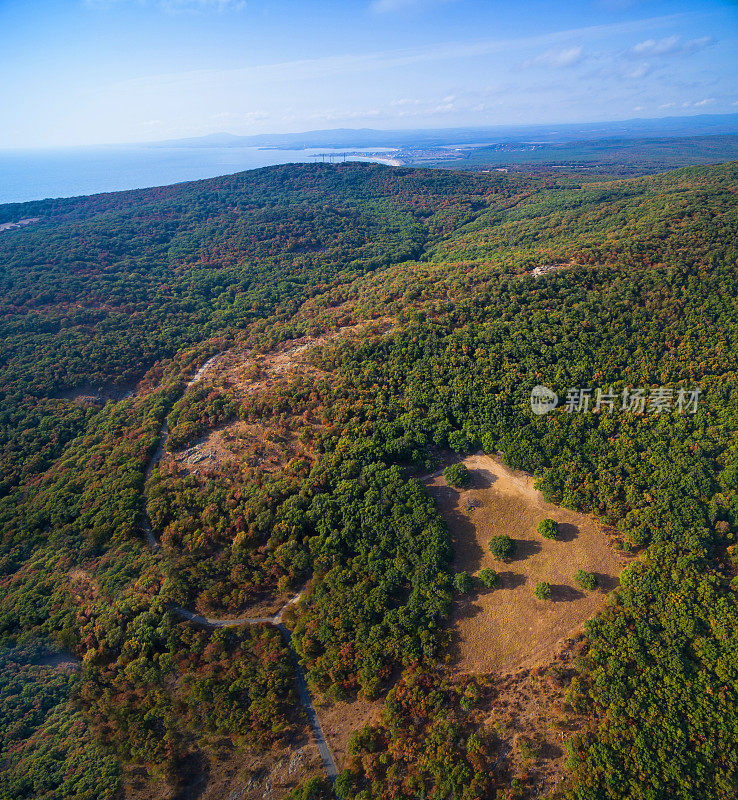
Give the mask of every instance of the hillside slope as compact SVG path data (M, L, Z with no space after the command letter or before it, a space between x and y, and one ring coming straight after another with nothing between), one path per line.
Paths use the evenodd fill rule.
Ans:
M171 613L174 605L208 616L268 616L305 585L285 619L311 688L331 709L348 700L376 708L348 745L336 789L345 798L562 796L584 798L732 798L736 782L738 666L733 550L738 521L736 250L738 222L738 164L693 168L631 180L578 185L575 179L473 174L349 164L282 166L174 187L0 207L0 221L39 217L39 222L0 233L2 523L0 630L11 664L2 677L3 715L20 720L3 739L2 793L13 798L173 797L198 785L208 798L226 790L265 785L242 754L293 753L308 727L296 709L289 650L271 627L201 629ZM599 517L613 545L635 556L569 662L554 652L534 677L548 686L545 702L558 731L540 725L523 737L497 715L521 676L462 674L453 667L453 612L470 588L455 572L452 533L419 477L478 449L503 455L509 467L533 473L547 502ZM50 646L79 656L81 668L42 695L44 714L12 674L18 663L30 688L57 674L44 654ZM592 389L592 405L533 415L529 393L541 383L565 399L572 388ZM669 403L622 408L622 396L661 389ZM163 430L169 430L168 455L146 476ZM145 509L161 549L149 551L141 532ZM609 410L593 413L597 387L618 399ZM694 413L676 404L681 392L698 388ZM214 354L205 376L187 388L187 380ZM565 774L559 733L570 740ZM318 780L303 796L328 795ZM300 770L278 787L285 797Z

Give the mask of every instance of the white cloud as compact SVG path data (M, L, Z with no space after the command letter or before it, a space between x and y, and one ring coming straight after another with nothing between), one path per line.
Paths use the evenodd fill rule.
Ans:
M631 54L637 56L656 56L693 53L714 43L712 37L707 36L685 41L682 41L680 36L674 35L657 40L652 38L638 43L631 48Z
M702 37L686 41L682 48L682 52L694 52L712 45L715 44L715 40L709 36Z
M625 72L625 77L632 79L639 79L644 77L649 74L653 70L650 64L644 62Z
M418 106L423 102L418 99L412 98L400 98L391 101L390 104L391 107L401 107Z
M456 0L371 0L370 9L376 13L390 13L410 9L415 9L422 10L430 7L455 1Z
M427 46L356 54L326 56L309 59L254 65L232 69L206 69L154 75L122 81L111 87L117 90L139 91L143 89L190 92L197 88L209 88L222 86L226 83L240 87L280 81L314 81L333 76L402 68L414 65L464 59L480 58L497 54L516 53L525 48L553 46L551 51L559 54L558 61L563 64L579 57L578 48L569 44L573 38L593 40L615 34L624 34L673 21L673 16L659 17L572 29L516 39L488 39L440 43Z
M682 108L702 108L712 104L716 102L714 97L710 97L697 101L686 101L682 103Z
M419 98L398 98L391 101L381 109L358 110L354 111L331 109L327 112L327 118L333 121L377 117L400 120L416 118L425 118L460 113L466 113L487 111L498 106L500 101L493 103L487 102L504 90L498 88L493 88L483 91L463 92L461 96L454 94L442 96ZM320 119L323 113L312 115L316 119Z
M269 118L269 114L263 111L236 112L228 111L224 111L211 115L211 119L220 123L248 125L265 120Z
M575 29L516 39L466 41L442 43L423 47L345 55L327 56L310 59L258 65L226 70L199 70L155 75L119 82L114 88L138 91L142 89L177 91L190 91L195 87L220 86L227 82L241 86L250 84L259 85L275 81L318 80L331 76L407 67L412 65L462 59L468 59L506 53L515 53L526 47L539 47L571 41L572 37L591 38L632 31L669 18L652 19ZM560 63L577 57L577 48L569 46L558 50Z
M246 8L247 4L244 0L160 0L162 6L168 10L212 10L220 12L227 11L240 11Z
M561 49L550 49L533 59L527 61L522 64L523 68L538 65L554 68L562 68L571 66L581 61L583 54L583 48L580 46L573 46Z
M154 5L165 11L173 13L187 11L213 11L217 12L240 11L247 7L247 0L138 0L139 5ZM102 10L114 7L131 0L85 0L85 4L88 8Z
M353 121L359 119L365 119L378 118L384 114L379 108L371 108L369 109L350 110L346 109L331 109L324 111L312 113L304 116L302 114L299 118L311 120L316 120L330 122ZM291 121L298 118L293 115L288 115L282 118Z
M660 40L648 39L637 44L632 49L632 53L638 55L658 55L673 52L678 46L680 39L678 36L672 36Z

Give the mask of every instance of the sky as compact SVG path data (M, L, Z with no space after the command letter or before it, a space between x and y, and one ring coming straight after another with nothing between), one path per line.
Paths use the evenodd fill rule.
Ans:
M738 111L738 0L663 1L657 0L351 0L0 0L0 148L19 148L141 142L225 132L240 134L287 132L343 127L384 129L597 121Z

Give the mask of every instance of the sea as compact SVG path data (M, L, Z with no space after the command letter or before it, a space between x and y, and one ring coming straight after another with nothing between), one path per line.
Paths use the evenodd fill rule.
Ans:
M20 202L50 198L68 197L173 184L179 182L209 178L275 164L327 160L341 161L345 151L327 148L294 150L270 149L251 147L167 147L136 146L114 147L61 148L57 150L0 150L0 204ZM384 161L381 157L364 156L360 153L386 153L389 161L393 151L389 148L353 149L349 160Z

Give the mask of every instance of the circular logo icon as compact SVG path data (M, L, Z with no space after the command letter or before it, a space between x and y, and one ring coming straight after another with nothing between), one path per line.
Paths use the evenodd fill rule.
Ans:
M548 412L556 407L558 403L558 398L557 394L547 387L539 385L535 385L532 390L530 399L532 412L537 415L544 415Z

